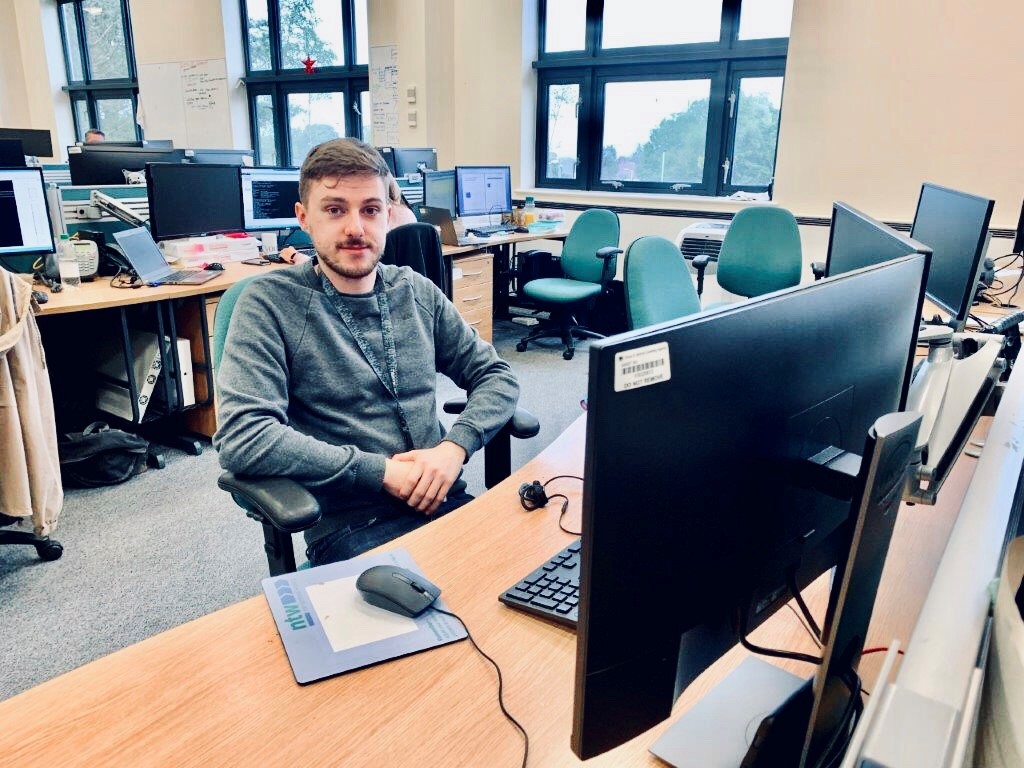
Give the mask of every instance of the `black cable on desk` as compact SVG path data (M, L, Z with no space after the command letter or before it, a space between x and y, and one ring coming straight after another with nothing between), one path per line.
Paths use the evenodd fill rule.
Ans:
M520 732L524 739L524 753L522 763L522 768L526 768L529 750L529 737L524 727L510 713L506 707L503 698L503 677L499 665L486 653L477 644L465 622L457 614L435 607L432 608L437 612L456 619L463 627L472 645L496 670L498 679L498 695L499 707L504 715Z

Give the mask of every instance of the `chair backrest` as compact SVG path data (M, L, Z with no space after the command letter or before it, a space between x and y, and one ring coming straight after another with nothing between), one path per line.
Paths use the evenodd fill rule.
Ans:
M382 257L382 263L409 267L428 278L437 285L448 298L452 298L451 276L442 253L441 242L436 229L432 225L423 223L411 223L394 228L388 232Z
M610 246L618 246L619 238L619 221L616 213L603 209L587 209L576 219L564 243L561 256L561 267L564 275L569 278L586 282L601 283L605 273L605 262L595 254L599 249ZM610 274L615 275L615 259L609 259Z
M626 250L624 268L624 286L626 297L627 312L630 328L635 329L698 312L702 309L687 264L680 251L670 240L656 236L647 236L636 239Z
M253 280L261 275L249 275L230 286L220 298L217 305L214 320L212 344L212 351L214 372L218 370L221 359L233 308L244 288Z
M773 206L754 206L739 211L732 220L719 255L717 277L719 285L729 292L748 297L756 296L799 284L801 269L801 243L796 219L789 210Z

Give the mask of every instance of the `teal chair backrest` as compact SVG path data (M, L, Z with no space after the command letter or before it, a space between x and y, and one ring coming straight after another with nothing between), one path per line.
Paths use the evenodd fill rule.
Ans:
M250 275L240 280L227 289L218 302L214 319L212 352L214 372L218 370L222 356L230 319L235 303L246 286L261 275Z
M617 247L619 240L619 221L616 213L603 209L587 209L576 219L564 243L561 255L561 268L565 277L585 282L600 283L605 269L604 261L595 255L599 249L610 246ZM615 260L610 258L609 266L613 275Z
M624 281L628 317L631 328L636 329L699 312L702 308L687 265L680 251L670 240L656 236L646 236L637 239L628 248L625 256Z
M801 243L796 219L789 210L773 206L754 206L739 211L731 222L719 255L717 279L720 286L731 293L753 297L799 284L801 269Z

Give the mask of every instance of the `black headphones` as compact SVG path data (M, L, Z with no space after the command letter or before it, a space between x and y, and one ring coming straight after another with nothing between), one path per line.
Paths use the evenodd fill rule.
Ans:
M538 479L530 483L524 483L520 486L518 491L521 504L525 510L530 511L543 507L547 504L549 500L543 485Z

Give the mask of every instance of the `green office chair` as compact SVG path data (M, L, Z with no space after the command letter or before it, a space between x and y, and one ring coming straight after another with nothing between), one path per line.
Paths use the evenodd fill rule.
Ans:
M223 472L218 480L218 486L229 493L247 516L262 524L269 574L275 576L295 571L296 565L291 536L314 526L321 518L322 512L316 499L306 488L289 478L241 476L231 472ZM540 425L537 419L525 410L517 409L512 418L491 440L484 448L484 478L486 487L492 487L511 473L511 438L529 438L538 434ZM214 373L219 369L232 312L239 296L251 280L258 279L261 275L253 275L238 281L222 295L216 309L212 350ZM467 403L465 397L450 399L441 406L446 413L460 413Z
M636 329L699 312L702 308L688 266L679 249L669 240L656 236L645 236L634 241L626 251L624 265L624 283L628 321L630 329Z
M718 283L726 291L746 297L756 296L797 285L801 274L801 243L796 219L789 210L773 206L752 206L739 211L732 220L718 256ZM698 295L702 294L705 268L712 257L706 254L695 257L692 263L698 274L697 285Z
M523 293L552 315L550 321L541 324L518 342L517 351L526 351L529 342L546 337L560 337L564 345L563 358L569 361L574 355L574 338L605 338L601 334L580 325L573 314L579 310L593 305L598 296L607 290L616 270L616 257L623 251L618 248L619 222L616 213L603 209L590 209L582 213L574 223L564 243L560 260L563 277L535 279L523 285Z

